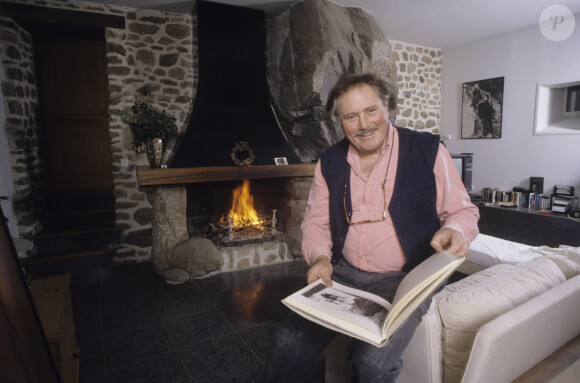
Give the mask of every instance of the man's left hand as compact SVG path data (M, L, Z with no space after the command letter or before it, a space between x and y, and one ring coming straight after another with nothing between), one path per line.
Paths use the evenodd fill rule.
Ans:
M432 239L430 244L436 250L434 251L440 252L444 250L462 257L467 257L468 253L468 247L467 242L463 235L458 231L453 229L447 228L440 228L434 235Z

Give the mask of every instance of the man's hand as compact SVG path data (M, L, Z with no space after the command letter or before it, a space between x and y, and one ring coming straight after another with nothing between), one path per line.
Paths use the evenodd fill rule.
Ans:
M462 257L467 257L468 253L468 247L467 242L462 234L458 231L453 229L445 228L440 228L434 235L430 243L433 248L438 252L440 252L444 250Z
M331 276L334 268L326 256L321 255L316 258L315 263L309 268L307 275L307 283L310 284L314 282L320 278L326 285L330 286L332 285Z

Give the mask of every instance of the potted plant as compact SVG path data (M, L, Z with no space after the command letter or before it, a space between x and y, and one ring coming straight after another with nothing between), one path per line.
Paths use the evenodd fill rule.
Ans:
M152 107L149 103L141 102L135 102L132 106L121 111L120 114L121 120L129 125L133 134L133 148L145 147L149 161L152 167L159 167L165 144L167 140L178 135L175 116L166 114L165 110L159 112Z

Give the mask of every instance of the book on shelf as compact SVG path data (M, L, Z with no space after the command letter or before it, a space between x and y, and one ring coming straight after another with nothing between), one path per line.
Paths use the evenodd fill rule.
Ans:
M531 206L533 207L537 210L544 211L548 211L551 209L552 203L552 197L544 194L538 193L536 194L535 195L535 203Z
M285 305L303 317L328 328L367 342L381 348L388 344L392 337L415 311L441 287L462 262L464 258L445 251L433 255L417 266L403 278L391 303L374 294L345 286L333 281L332 287L325 284L319 279L282 300Z

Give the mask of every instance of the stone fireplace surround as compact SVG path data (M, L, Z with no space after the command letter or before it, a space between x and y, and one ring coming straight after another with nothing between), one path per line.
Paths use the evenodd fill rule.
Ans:
M314 171L315 164L276 165L240 167L227 167L138 169L137 174L139 185L147 190L148 197L153 206L152 231L152 251L151 260L157 272L163 274L169 283L180 283L193 278L205 277L216 272L232 271L274 263L289 261L301 256L300 246L301 240L300 224L302 220ZM284 228L284 241L269 243L263 246L247 245L242 250L230 249L218 251L209 240L202 238L198 233L190 238L187 219L187 185L193 183L209 183L244 179L283 183L283 195L278 196L280 208L278 215L280 226Z

